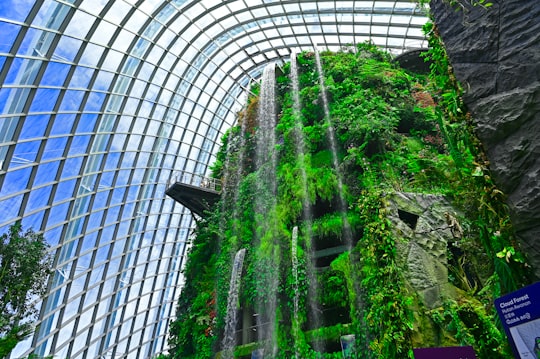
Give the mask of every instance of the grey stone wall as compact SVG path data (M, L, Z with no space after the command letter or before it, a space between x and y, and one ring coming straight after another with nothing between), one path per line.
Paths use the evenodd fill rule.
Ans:
M459 0L463 6L456 10L442 0L432 0L430 5L433 16L448 53L455 75L466 90L465 101L474 118L477 134L484 146L488 157L493 178L496 184L506 195L511 217L524 251L533 267L536 278L540 280L540 0L490 0L494 5L487 9L478 6L472 7L469 0Z
M398 192L389 196L388 207L388 218L392 222L396 241L396 256L400 267L404 269L405 278L414 290L419 294L427 308L431 309L441 306L444 300L455 297L455 291L448 278L448 247L450 242L460 241L453 234L446 221L445 213L454 213L454 209L444 197L437 195Z

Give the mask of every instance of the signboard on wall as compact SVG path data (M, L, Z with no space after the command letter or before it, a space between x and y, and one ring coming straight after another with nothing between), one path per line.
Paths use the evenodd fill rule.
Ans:
M496 299L495 306L514 352L515 357L519 359L540 359L540 282L539 282Z
M476 356L474 350L471 346L459 346L457 347L452 347L430 348L417 348L413 349L415 359L472 359L476 359Z

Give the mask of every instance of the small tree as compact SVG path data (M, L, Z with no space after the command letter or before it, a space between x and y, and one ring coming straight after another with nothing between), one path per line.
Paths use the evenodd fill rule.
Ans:
M32 323L38 311L33 302L43 296L47 286L47 280L51 270L51 258L47 251L49 247L42 234L35 233L32 229L23 232L21 222L17 222L10 227L8 232L0 236L0 358L6 357L16 345L20 341L30 335L33 331Z

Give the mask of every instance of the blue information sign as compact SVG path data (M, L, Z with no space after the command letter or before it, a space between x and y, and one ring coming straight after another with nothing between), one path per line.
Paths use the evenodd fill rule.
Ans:
M516 358L523 359L540 359L540 282L538 282L497 299L495 305L513 350Z

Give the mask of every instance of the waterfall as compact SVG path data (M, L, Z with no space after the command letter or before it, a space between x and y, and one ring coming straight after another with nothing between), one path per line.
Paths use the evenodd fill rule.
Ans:
M299 294L298 271L298 256L297 252L298 240L298 227L294 226L292 234L291 252L292 266L292 271L294 283L294 297L293 301L294 303L292 328L293 332L293 337L296 342L299 335L299 331L301 330L300 326L298 313L299 309ZM295 345L295 358L299 358L298 348Z
M315 46L315 55L321 93L323 104L325 119L327 126L328 137L330 144L332 156L333 167L336 172L338 189L339 203L343 227L343 238L348 251L350 252L349 261L359 262L352 252L353 244L353 239L352 230L347 215L347 205L344 197L343 180L339 165L339 161L337 153L337 144L335 136L335 130L333 126L330 114L323 69L319 51ZM355 293L349 293L349 295L353 295L355 304L354 313L351 317L358 317L358 334L356 338L354 351L358 349L370 358L369 339L369 335L367 330L367 326L363 318L363 314L365 305L362 296L361 280L360 273L356 273L356 271L352 271L351 278Z
M261 84L259 100L258 117L257 143L256 156L256 165L258 170L263 170L264 174L261 179L265 180L267 186L274 194L275 190L275 179L276 157L274 149L276 141L275 135L276 117L276 101L275 78L275 64L270 64L264 68Z
M352 249L353 244L352 241L352 231L347 216L347 205L344 197L343 180L339 165L337 146L337 142L335 136L335 130L330 115L329 107L325 84L323 68L319 52L315 46L315 53L316 63L319 79L320 90L323 102L323 106L325 117L324 121L327 125L327 133L330 144L332 157L332 163L337 177L338 193L340 209L343 225L343 236L348 250Z
M259 296L256 303L257 333L258 341L265 343L264 352L271 357L275 357L277 353L277 331L276 315L278 300L279 273L281 254L281 247L274 241L278 234L275 206L276 208L276 174L277 160L275 148L276 142L275 130L276 122L276 93L275 64L270 64L264 70L260 90L258 114L257 118L258 126L256 133L256 147L255 162L257 173L255 206L256 236L259 251L256 255L256 266L258 266L257 283Z
M302 202L303 202L303 216L306 241L306 250L307 254L306 269L309 283L308 292L309 319L313 326L317 328L321 327L320 307L317 300L318 290L319 292L314 260L314 252L312 244L313 237L312 232L312 205L309 198L308 191L308 181L306 172L305 155L305 139L303 133L303 128L300 98L300 89L297 56L296 52L292 50L291 57L291 66L290 75L293 103L293 111L295 119L295 145L297 160L301 175L302 185L304 190ZM324 343L317 341L314 348L319 352L324 352Z
M233 358L233 351L236 344L235 332L238 318L237 317L237 312L238 294L241 280L243 264L246 250L247 249L243 248L237 252L235 256L231 275L227 306L227 310L223 343L222 341L223 353L222 355L224 359Z

